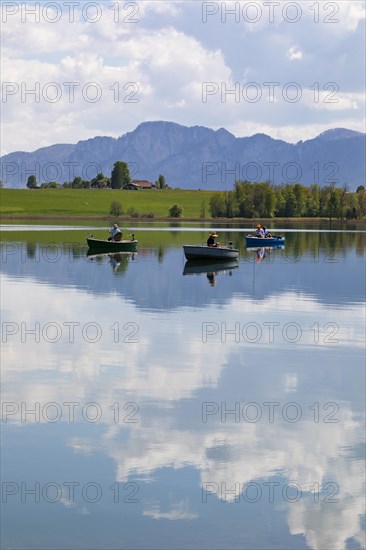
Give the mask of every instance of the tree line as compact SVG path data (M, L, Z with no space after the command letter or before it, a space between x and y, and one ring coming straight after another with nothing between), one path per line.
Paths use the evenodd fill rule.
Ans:
M245 218L301 217L327 217L331 219L352 219L361 218L366 215L366 196L365 187L360 185L355 192L348 191L347 185L338 188L335 183L324 187L314 184L309 187L297 183L276 185L265 182L254 183L246 181L236 181L233 190L214 193L210 200L209 207L212 218L232 218L236 217Z
M126 162L118 161L114 163L110 178L101 173L97 174L92 180L85 180L81 177L77 176L71 181L67 181L62 184L52 181L43 183L39 186L38 186L35 174L28 177L26 186L30 189L49 188L57 188L88 189L125 189L131 182L131 178L128 165ZM155 182L156 188L163 189L169 188L163 175L159 175L158 179Z

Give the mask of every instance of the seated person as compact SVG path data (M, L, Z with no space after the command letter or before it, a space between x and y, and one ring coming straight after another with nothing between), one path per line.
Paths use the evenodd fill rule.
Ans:
M209 237L207 241L207 246L211 247L215 247L219 246L219 243L215 242L217 241L215 240L218 235L214 232L212 232Z
M257 228L255 231L255 236L258 237L264 237L264 232L260 224L259 225L258 223Z
M272 236L270 232L269 231L266 226L263 226L264 236L266 238L271 238Z
M110 241L120 241L122 237L122 232L118 226L117 224L114 224L111 230L108 231L112 234L111 235L108 239Z

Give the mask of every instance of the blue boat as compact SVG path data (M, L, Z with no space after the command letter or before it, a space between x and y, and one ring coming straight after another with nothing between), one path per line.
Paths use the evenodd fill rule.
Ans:
M245 237L246 241L246 246L249 247L260 247L265 246L263 247L281 245L285 243L285 237L283 236L261 237L257 237L253 235L249 235Z

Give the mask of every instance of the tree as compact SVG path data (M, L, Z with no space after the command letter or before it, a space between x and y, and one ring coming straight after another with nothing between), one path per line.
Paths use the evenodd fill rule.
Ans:
M285 198L284 215L288 217L294 217L297 207L296 198L294 194L293 189L289 186L287 190L285 193Z
M306 201L306 205L305 209L306 211L306 215L311 217L315 217L319 214L320 193L320 189L318 184L312 184L309 189L307 189Z
M335 190L333 189L330 194L329 200L328 203L328 210L329 220L332 221L332 218L337 216L337 215L339 208L339 199Z
M214 218L223 217L225 214L225 202L224 193L222 192L216 192L211 196L210 201L210 205L209 207L211 215Z
M90 183L90 187L95 188L103 189L109 187L110 187L110 178L106 177L102 172L98 173L96 177L92 179Z
M225 217L230 218L234 217L235 201L235 193L232 191L229 191L225 192Z
M264 217L268 217L271 218L274 216L274 212L276 204L276 197L275 193L273 189L270 185L267 184L267 187L264 192L263 203L262 208L263 212L262 213Z
M82 185L83 181L82 177L78 176L76 176L73 181L72 184L72 188L76 188L78 189L82 188Z
M366 191L363 189L359 190L361 191L356 192L356 195L352 194L357 198L358 206L358 210L361 217L364 217L366 214ZM364 186L359 186L362 187Z
M60 184L57 182L51 181L49 182L45 182L41 184L41 188L54 189L56 189L60 187Z
M166 189L167 187L166 181L164 176L163 175L159 175L158 180L155 182L156 186L160 189Z
M363 192L365 191L365 187L363 185L359 185L356 190L356 193Z
M305 209L304 188L303 186L297 183L296 182L293 186L293 193L295 200L295 210L294 217L301 217L303 214Z
M236 205L237 203L238 215L239 217L250 218L254 217L255 208L254 199L254 193L255 185L247 181L237 181L234 187L235 197Z
M27 180L27 184L26 185L28 189L33 189L37 188L37 183L35 175L30 175Z
M346 184L345 183L341 189L337 189L338 198L339 202L339 216L341 220L343 220L345 207L346 207L346 199L348 191L348 185Z
M111 215L117 218L121 215L123 214L123 208L120 202L116 201L112 201L111 205L110 206L110 212L109 210L110 215Z
M184 210L182 206L178 204L173 204L169 210L169 216L172 217L177 218L182 217L183 212Z
M359 207L358 199L358 195L355 193L347 193L346 198L345 215L347 219L353 219L358 217Z
M139 215L137 211L134 207L129 207L127 211L127 215L128 214L132 217L130 218L138 217Z
M131 181L128 165L127 163L120 161L116 161L114 165L111 175L111 185L112 189L121 189L128 185Z
M331 187L327 186L326 187L322 187L320 190L319 203L319 210L318 215L322 216L326 216L328 212L328 204L330 196L330 188Z
M254 217L260 217L264 216L265 193L267 189L267 183L256 183L254 184L250 184L252 187L252 192L254 211Z

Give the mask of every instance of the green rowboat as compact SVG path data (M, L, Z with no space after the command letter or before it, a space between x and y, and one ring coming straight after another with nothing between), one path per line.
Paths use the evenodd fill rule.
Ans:
M115 252L136 252L137 248L138 241L134 239L130 240L110 241L102 239L98 239L91 236L86 238L89 249L89 252L97 253L96 252L102 253Z

